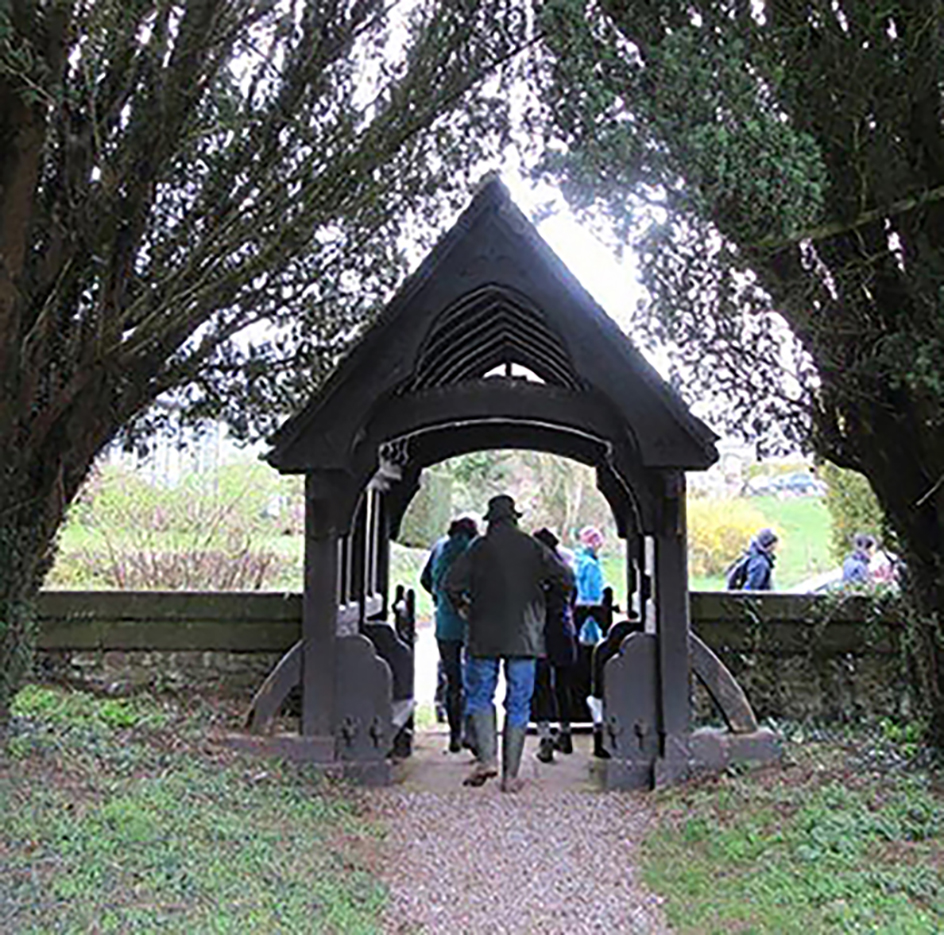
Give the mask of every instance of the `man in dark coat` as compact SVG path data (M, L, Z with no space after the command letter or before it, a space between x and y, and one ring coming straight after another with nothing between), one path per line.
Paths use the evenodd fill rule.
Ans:
M467 711L473 722L477 745L477 762L464 784L478 786L497 775L496 715L493 701L497 683L500 660L504 660L504 672L507 685L502 752L502 791L518 792L523 782L517 777L525 739L534 685L536 658L545 652L545 588L570 589L574 578L568 567L547 547L517 528L519 515L510 496L502 495L490 499L485 517L489 528L451 565L444 588L455 605L468 607Z

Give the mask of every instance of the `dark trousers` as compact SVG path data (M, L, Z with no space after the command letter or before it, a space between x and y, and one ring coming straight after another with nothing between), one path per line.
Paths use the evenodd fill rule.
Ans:
M568 721L572 720L571 675L574 667L555 667L545 657L537 660L535 687L532 708L532 716L535 721Z
M451 739L459 740L462 732L463 690L462 661L462 651L463 643L459 640L437 640L440 657L446 681L445 704Z

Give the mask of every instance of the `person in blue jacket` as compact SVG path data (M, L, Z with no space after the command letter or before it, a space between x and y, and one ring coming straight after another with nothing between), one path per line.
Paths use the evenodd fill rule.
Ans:
M760 530L751 542L748 552L748 560L746 572L746 579L743 585L743 590L756 591L767 591L773 589L773 571L775 560L775 551L778 540L777 535L769 527Z
M604 579L599 557L599 553L602 548L604 540L603 534L592 525L582 528L578 536L580 546L576 555L576 604L597 605L603 602Z
M842 582L846 584L867 585L871 580L870 565L872 557L876 547L876 541L872 536L864 533L857 533L853 540L853 552L847 556L843 563Z
M462 748L463 688L462 652L466 634L467 623L458 612L445 589L446 577L453 563L468 547L479 533L474 519L462 517L450 523L447 535L435 543L421 575L421 585L431 593L435 607L435 631L440 657L446 680L446 711L450 735L448 751L460 752Z

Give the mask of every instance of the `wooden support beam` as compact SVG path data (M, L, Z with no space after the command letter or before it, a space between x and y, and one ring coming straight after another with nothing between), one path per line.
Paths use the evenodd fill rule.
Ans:
M333 735L335 724L338 625L339 577L339 531L337 525L328 521L333 504L320 502L315 476L310 474L306 476L305 581L302 622L302 702L301 733L306 736Z
M664 507L664 525L656 538L657 622L661 727L664 737L681 737L688 734L690 723L689 687L690 679L689 638L689 615L684 475L676 475L674 488L666 499Z

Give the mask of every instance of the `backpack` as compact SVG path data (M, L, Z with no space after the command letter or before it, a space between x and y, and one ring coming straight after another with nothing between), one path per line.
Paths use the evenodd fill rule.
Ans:
M729 566L725 573L726 590L742 590L747 579L748 566L750 558L749 553L745 552Z

